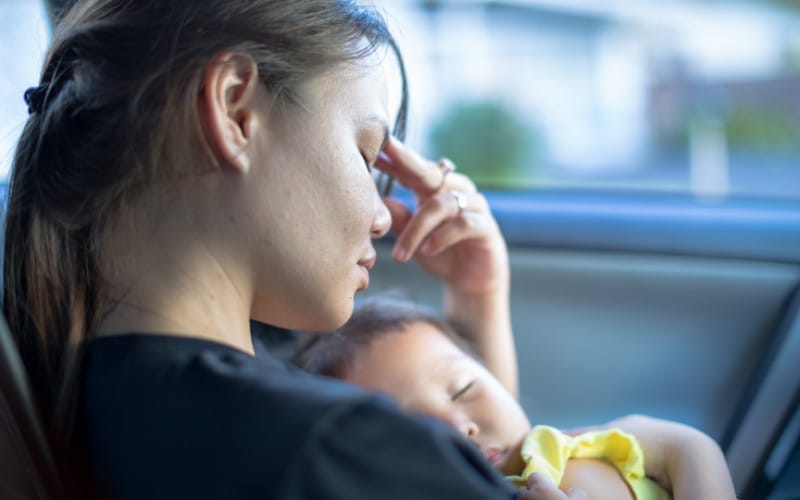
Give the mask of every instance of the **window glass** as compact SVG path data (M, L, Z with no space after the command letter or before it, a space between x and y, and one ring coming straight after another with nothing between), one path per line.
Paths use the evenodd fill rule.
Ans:
M376 2L384 10L406 56L410 75L412 110L408 139L434 158L446 154L485 187L522 188L549 186L652 189L687 192L713 197L730 195L800 199L800 4L789 0L664 0L656 2L613 0L421 1L385 0Z
M433 158L446 154L485 188L520 189L551 186L660 189L712 196L735 195L800 199L800 6L791 0L671 0L643 3L623 0L513 0L508 2L444 0L374 0L387 15L406 57L411 81L412 113L408 139ZM0 60L7 62L0 81L0 177L7 178L15 143L28 113L21 95L27 87L35 85L50 35L42 2L27 0L0 0Z
M42 2L30 0L0 0L0 59L5 67L0 75L0 152L0 180L7 180L15 146L28 115L26 106L23 99L23 93L29 87L37 85L41 67L50 35L46 14Z

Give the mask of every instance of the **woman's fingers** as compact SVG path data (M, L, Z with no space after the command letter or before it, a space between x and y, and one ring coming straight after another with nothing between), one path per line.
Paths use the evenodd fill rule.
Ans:
M567 498L574 500L587 500L588 498L586 492L582 489L576 488L572 488L567 493Z
M571 490L568 495L563 492L551 481L541 473L534 473L529 476L526 487L519 488L518 492L520 500L562 500L566 499L581 500L586 500L586 495L584 491L577 489Z
M376 162L376 167L394 178L411 190L419 197L424 199L438 192L448 190L475 191L475 186L467 177L454 172L455 166L448 160L444 159L437 163L423 158L414 151L395 139L391 139Z
M396 236L402 234L402 233L412 216L411 212L403 203L396 199L384 197L383 202L389 210L392 220L392 230Z
M479 193L463 193L443 192L435 195L428 199L420 206L415 215L408 220L401 233L397 234L394 256L398 261L407 261L419 250L423 242L430 243L434 248L424 248L423 253L430 255L437 253L456 242L476 236L480 234L480 222L475 220L480 218L479 211L484 207L485 201Z
M388 174L416 193L429 194L435 192L442 180L443 174L435 163L426 160L396 139L390 139L376 162L376 167Z

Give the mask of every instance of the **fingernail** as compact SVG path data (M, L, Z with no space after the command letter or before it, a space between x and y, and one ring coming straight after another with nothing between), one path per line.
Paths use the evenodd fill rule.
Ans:
M393 252L393 257L398 261L403 261L405 258L406 254L405 249L396 246Z
M432 247L431 243L428 240L421 245L420 250L423 254L427 255L431 252Z

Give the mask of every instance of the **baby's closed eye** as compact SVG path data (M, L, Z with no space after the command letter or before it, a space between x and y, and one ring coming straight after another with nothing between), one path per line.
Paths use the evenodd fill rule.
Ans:
M451 400L455 402L460 399L464 399L473 389L476 382L475 378L470 380L462 383L457 386L458 387L451 397Z

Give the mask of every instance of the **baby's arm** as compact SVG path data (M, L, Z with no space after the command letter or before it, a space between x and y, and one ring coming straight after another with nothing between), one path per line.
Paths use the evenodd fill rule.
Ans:
M560 490L567 491L574 488L580 488L587 492L588 498L592 500L634 500L634 496L616 468L604 460L596 459L570 459L567 464L560 486Z
M450 169L445 172L447 161L436 163L426 160L397 140L391 139L375 166L396 179L415 193L417 209L415 214L397 200L386 198L385 202L392 215L392 228L397 238L393 254L397 261L406 262L412 257L423 269L443 282L445 289L445 306L447 318L461 335L472 344L486 366L513 395L517 395L517 365L511 329L509 305L510 274L507 248L502 234L492 214L488 203L469 178Z
M518 377L516 355L510 316L508 290L500 290L483 295L466 293L445 287L445 310L448 319L458 333L471 344L485 366L503 385L514 397L518 397Z
M517 484L530 465L536 464L528 480L534 476L548 477L559 482L558 486L564 493L573 490L583 490L589 499L633 500L635 497L617 468L603 458L578 458L566 459L563 453L570 453L556 441L570 439L555 429L539 427L516 445L496 467ZM542 460L526 463L526 456L531 453L541 456Z
M464 260L465 274L483 274L482 278L473 281L483 283L483 287L467 286L459 280L444 280L444 300L446 317L460 335L467 340L486 367L514 397L518 397L518 376L517 359L511 321L510 300L510 272L507 245L485 199L480 197L470 223L475 229L476 237L460 243L468 258ZM481 269L482 273L475 273L474 269Z
M716 442L701 432L683 425L684 429L678 429L667 450L666 465L667 474L673 489L673 495L676 500L700 498L712 500L732 500L736 498L734 488L724 456Z
M617 427L636 436L644 453L646 473L667 489L672 491L674 500L702 499L707 500L736 500L733 483L724 456L716 442L701 431L679 423L638 415L632 415L610 422L608 426Z

